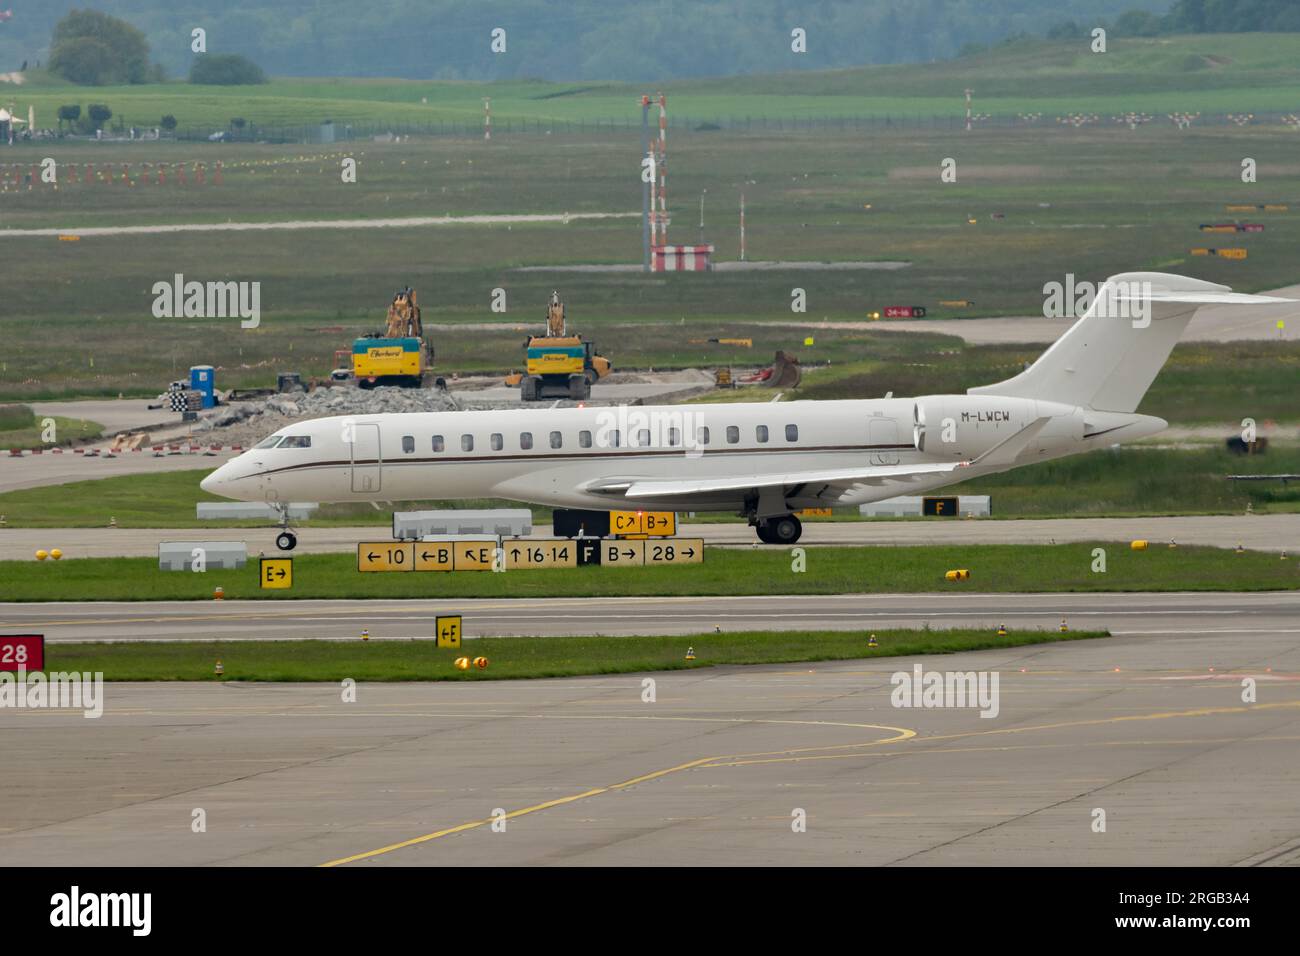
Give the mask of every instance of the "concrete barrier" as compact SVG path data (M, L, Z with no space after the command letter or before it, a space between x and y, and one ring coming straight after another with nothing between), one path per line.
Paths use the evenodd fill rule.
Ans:
M280 512L269 504L253 502L199 502L196 506L197 518L203 520L259 520L280 521ZM291 519L300 520L308 519L319 507L318 503L304 502L288 503L288 514Z
M987 517L991 515L991 496L946 496L941 493L929 496L900 496L860 505L859 510L861 515L871 517L892 517L921 516L924 512L923 504L926 497L935 498L957 497L957 511L951 517L963 517L968 514L978 517Z
M196 558L195 552L199 551L206 571L244 568L247 561L247 547L245 542L223 541L186 541L182 542L160 542L158 548L160 571L192 571Z
M452 536L483 535L513 537L525 536L532 533L532 512L528 509L497 509L493 510L461 510L394 512L392 536L396 540L431 540L435 536Z

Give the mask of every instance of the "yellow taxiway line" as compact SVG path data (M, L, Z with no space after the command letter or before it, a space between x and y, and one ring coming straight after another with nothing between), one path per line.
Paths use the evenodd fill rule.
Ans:
M1118 723L1246 713L1267 710L1300 708L1300 700L1246 706L1212 707L1129 715L924 737L918 737L914 730L883 725L832 724L835 726L849 726L894 731L896 736L851 744L798 748L776 751L711 756L655 771L628 780L512 811L499 817L475 820L368 851L325 862L321 867L333 867L373 858L405 848L492 824L497 819L511 819L623 789L641 783L692 768L738 766L755 763L780 762L797 762L813 758L808 755L818 752L823 760L831 756L826 751L859 751L832 755L841 758L866 757L860 750L908 740L925 742ZM771 721L757 720L745 722L762 723L825 723L813 721ZM703 721L710 718L689 718Z

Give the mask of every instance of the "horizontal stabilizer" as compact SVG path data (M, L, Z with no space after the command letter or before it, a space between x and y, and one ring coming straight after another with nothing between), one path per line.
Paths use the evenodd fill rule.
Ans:
M992 467L1011 466L1050 421L1050 417L1040 417L1024 428L1013 434L971 462L972 466L981 467L985 466Z

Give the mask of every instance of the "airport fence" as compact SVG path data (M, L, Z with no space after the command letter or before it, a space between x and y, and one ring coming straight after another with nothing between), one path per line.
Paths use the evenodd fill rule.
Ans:
M291 126L250 124L240 130L191 127L176 130L174 139L203 142L221 133L225 141L242 142L299 143L345 142L403 137L483 137L482 120L439 120L422 123L339 123ZM760 116L702 117L686 115L669 116L668 128L677 132L739 131L744 132L843 132L963 130L966 122L964 113L947 114L877 114L829 116ZM1300 129L1300 108L1294 114L1280 111L1232 113L1136 113L1004 114L981 116L972 123L975 129L1028 129L1139 128L1144 126L1235 127L1288 125ZM641 129L641 117L571 119L492 117L492 134L567 135L597 133L635 133Z

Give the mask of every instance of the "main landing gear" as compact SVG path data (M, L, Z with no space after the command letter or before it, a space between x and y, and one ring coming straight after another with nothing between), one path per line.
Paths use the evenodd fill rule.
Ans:
M751 522L754 526L758 537L760 541L767 544L784 545L792 545L798 541L802 532L802 525L798 518L793 515L786 515L763 519L751 518Z

